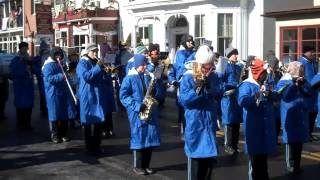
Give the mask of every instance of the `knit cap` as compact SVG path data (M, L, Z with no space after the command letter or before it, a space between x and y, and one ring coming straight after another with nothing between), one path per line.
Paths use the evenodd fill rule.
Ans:
M141 66L147 63L147 60L145 56L140 54L135 54L134 57L134 67L137 68L140 66Z
M226 49L225 52L226 57L229 58L234 54L238 55L238 50L236 48L230 47Z
M200 64L206 64L213 63L214 58L214 54L212 50L207 46L205 45L201 45L198 49L195 55L196 62Z
M254 79L257 80L258 80L261 75L262 74L263 74L265 70L264 65L264 61L260 59L256 59L252 61L251 64L251 71Z
M147 50L145 46L137 46L135 50L135 54L144 54Z

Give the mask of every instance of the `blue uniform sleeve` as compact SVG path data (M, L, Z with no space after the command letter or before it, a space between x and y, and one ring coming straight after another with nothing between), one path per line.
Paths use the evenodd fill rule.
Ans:
M238 104L242 107L246 109L255 108L256 106L256 104L255 93L253 93L251 88L245 83L244 83L240 85L239 89Z
M318 75L315 75L312 79L310 83L311 87L315 88L320 86L320 74L316 74Z
M180 84L180 93L179 100L182 104L184 106L189 108L198 103L204 98L205 94L205 92L202 92L198 95L196 94L195 87L192 82L192 79L190 78L182 78L182 80Z
M129 77L127 76L126 76L123 81L121 85L119 94L121 103L125 106L128 111L132 111L139 112L141 107L141 103L137 102L133 97L133 89L131 81Z
M53 69L54 63L48 63L50 64L46 64L43 69L44 81L52 84L56 84L63 81L64 80L64 76L63 73L54 73Z
M87 60L80 60L80 61L77 66L77 74L83 76L83 79L88 83L92 83L99 74L103 71L100 67L100 66L96 64L96 65L92 67L92 68L88 66L87 62L84 62Z
M291 82L293 81L279 81L277 85L276 86L275 91L280 91L281 88L285 88L279 95L282 100L286 102L288 102L292 100L296 97L298 90L297 86L296 86ZM288 87L285 87L286 86Z
M176 80L176 64L173 64L170 68L168 74L168 80L170 84L173 84Z

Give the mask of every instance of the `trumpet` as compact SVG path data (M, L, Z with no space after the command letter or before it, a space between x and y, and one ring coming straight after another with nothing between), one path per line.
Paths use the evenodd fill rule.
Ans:
M106 63L102 60L96 57L95 59L97 64L98 64L103 67L103 70L108 73L116 73L117 69L122 65L114 66L110 65L112 64Z

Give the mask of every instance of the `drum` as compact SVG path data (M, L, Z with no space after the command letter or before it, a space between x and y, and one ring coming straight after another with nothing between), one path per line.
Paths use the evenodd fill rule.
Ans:
M0 55L0 76L9 76L10 72L9 65L10 67L11 60L16 56L12 54L8 54L2 53Z

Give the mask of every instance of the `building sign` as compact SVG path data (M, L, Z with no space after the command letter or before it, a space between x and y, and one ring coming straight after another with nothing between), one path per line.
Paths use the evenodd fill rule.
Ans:
M36 7L36 14L37 30L37 34L53 34L52 23L51 6L47 5L37 4Z
M320 6L320 0L314 0L314 6Z

